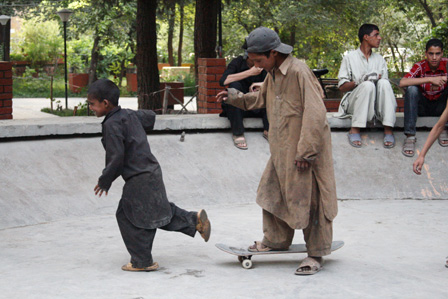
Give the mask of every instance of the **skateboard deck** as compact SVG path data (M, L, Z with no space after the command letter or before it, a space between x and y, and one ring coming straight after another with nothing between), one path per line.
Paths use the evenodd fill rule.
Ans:
M250 269L253 264L251 260L252 256L257 255L266 255L279 254L302 253L307 253L307 249L305 244L292 244L288 250L275 251L259 252L254 252L250 251L246 248L241 248L230 246L223 244L219 243L214 245L219 249L227 253L238 256L238 261L241 262L243 268ZM331 251L337 250L344 246L344 241L333 241L331 247Z

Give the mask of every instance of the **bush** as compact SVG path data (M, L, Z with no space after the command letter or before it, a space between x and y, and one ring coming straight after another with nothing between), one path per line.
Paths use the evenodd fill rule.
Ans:
M23 27L20 33L21 39L20 37L19 47L23 51L20 53L15 53L12 55L21 55L26 56L26 60L31 62L33 67L39 67L49 62L54 63L57 59L61 57L61 49L63 49L63 39L60 35L59 24L57 21L46 21L42 22L35 19L30 19L24 23Z

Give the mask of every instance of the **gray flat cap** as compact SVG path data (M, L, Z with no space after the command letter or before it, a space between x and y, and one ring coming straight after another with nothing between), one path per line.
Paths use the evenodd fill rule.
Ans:
M286 54L290 54L294 48L292 46L282 43L277 33L269 28L263 27L258 27L249 34L246 38L246 44L242 47L248 51L246 52L253 53L261 53L269 51L274 50L280 53Z

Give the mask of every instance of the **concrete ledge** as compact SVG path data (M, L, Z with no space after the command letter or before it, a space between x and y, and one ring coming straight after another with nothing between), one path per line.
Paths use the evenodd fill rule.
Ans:
M40 137L47 136L59 136L84 134L88 135L101 133L101 124L102 118L88 117L56 117L54 118L10 120L0 120L0 138ZM189 114L185 115L158 115L154 131L203 130L223 130L230 129L230 125L228 119L214 114ZM331 128L336 129L346 129L350 128L351 118L344 119L334 118L332 113L327 113L327 117ZM432 128L437 121L439 117L420 117L417 122L417 128ZM262 129L262 121L258 118L245 118L244 122L245 128L256 129ZM403 113L397 113L396 129L403 129ZM381 124L375 124L375 127L381 127Z

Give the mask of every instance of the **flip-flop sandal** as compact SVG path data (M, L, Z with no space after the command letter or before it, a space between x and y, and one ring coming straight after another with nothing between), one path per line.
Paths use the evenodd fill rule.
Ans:
M125 265L123 265L121 269L124 271L142 272L148 272L157 270L159 267L158 263L156 262L153 263L153 264L147 267L141 268L134 268L131 262Z
M360 147L363 145L359 144L354 143L359 141L361 144L361 137L360 133L348 133L348 136L349 144L357 148L362 148Z
M309 257L305 258L307 259L304 259L295 272L296 275L311 275L315 274L321 270L323 268L321 264L313 258Z
M386 148L393 148L395 145L395 139L393 134L385 134L384 136L383 143L383 147ZM386 145L386 142L392 143L390 145Z
M244 136L244 135L239 136L233 135L233 140L235 147L242 150L246 150L248 149L246 140ZM246 146L242 146L242 144L246 144Z
M248 251L253 252L262 252L273 251L275 250L271 248L262 244L260 241L256 241L253 243L255 244L248 247Z
M443 147L448 147L448 132L447 129L444 129L442 133L439 135L438 140L439 145ZM443 143L443 142L447 142L447 143Z
M402 148L402 154L407 157L413 157L415 153L416 136L411 136L406 138ZM412 153L408 153L405 151L412 151Z

